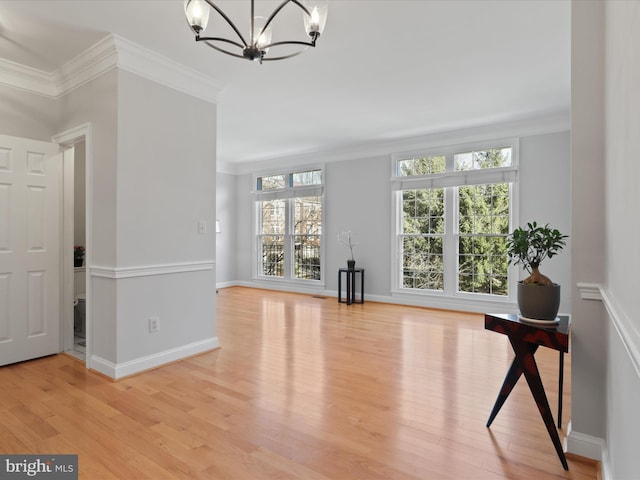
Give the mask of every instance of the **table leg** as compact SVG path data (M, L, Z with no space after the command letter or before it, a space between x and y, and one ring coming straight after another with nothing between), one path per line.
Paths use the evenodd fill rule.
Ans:
M356 271L354 270L351 274L351 303L355 303L356 301Z
M534 356L537 346L520 340L509 337L511 343L515 353L518 364L526 379L539 411L556 450L558 456L565 470L569 469L555 425Z
M339 303L343 301L341 299L342 297L342 272L340 271L338 271L338 301Z
M354 275L352 270L348 270L346 274L347 279L346 290L346 300L347 298L346 304L351 305L353 301L353 296L352 294Z
M560 351L559 356L559 373L558 406L558 417L557 424L558 428L562 428L562 413L563 391L563 385L564 363L564 352Z
M517 359L515 357L510 368L505 377L504 381L497 398L486 425L488 428L490 426L503 405L519 379L523 372L518 363ZM539 345L532 345L534 354Z

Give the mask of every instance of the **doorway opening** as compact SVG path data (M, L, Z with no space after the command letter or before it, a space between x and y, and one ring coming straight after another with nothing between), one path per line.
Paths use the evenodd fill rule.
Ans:
M90 324L91 282L90 268L92 255L91 250L90 221L91 203L90 187L92 148L90 123L57 135L52 139L62 148L63 168L62 260L62 273L61 350L83 361L88 368L90 366L91 350Z
M74 295L73 306L73 346L67 353L86 362L86 266L84 262L86 251L86 188L85 184L86 158L86 143L83 139L73 144L73 234L74 270L73 291Z

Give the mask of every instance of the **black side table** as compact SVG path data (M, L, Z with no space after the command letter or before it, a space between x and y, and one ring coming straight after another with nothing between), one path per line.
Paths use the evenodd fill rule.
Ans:
M486 426L490 426L519 379L524 374L525 378L564 469L569 469L559 436L552 415L534 355L540 345L560 352L559 381L558 426L561 425L562 404L563 354L568 352L570 329L570 317L566 315L559 315L560 322L556 325L549 325L533 324L520 319L519 315L511 314L485 314L485 329L493 331L507 336L514 350L515 357L506 376L488 420Z
M354 303L364 303L364 288L365 270L362 268L347 269L349 268L338 268L338 302L350 305ZM342 274L344 273L346 277L346 300L342 301ZM360 278L360 300L356 301L356 274L359 274Z

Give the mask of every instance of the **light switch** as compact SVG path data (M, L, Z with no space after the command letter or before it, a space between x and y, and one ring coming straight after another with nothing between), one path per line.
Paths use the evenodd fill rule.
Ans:
M208 225L206 221L202 220L201 220L199 221L198 222L198 233L201 234L207 234L208 232Z

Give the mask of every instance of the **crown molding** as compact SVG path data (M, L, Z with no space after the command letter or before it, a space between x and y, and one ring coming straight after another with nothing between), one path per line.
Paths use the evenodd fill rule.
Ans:
M56 97L55 73L50 73L0 58L0 85L18 89L52 98Z
M212 103L216 103L218 94L222 88L221 84L199 72L183 65L155 52L116 35L110 34L53 72L46 72L0 58L0 84L55 99L60 97L115 68L119 68L130 72L171 88Z
M217 157L217 172L239 175L252 173L264 167L266 160L273 168L289 168L296 165L319 161L327 163L358 159L383 157L409 151L419 151L435 147L441 147L494 140L499 138L522 137L570 131L570 114L567 110L552 112L538 116L513 120L506 122L486 124L463 128L439 131L423 135L402 137L350 145L334 150L317 150L305 152L298 155L277 157L266 157L244 162L235 162L231 159Z
M118 54L113 35L108 35L89 48L66 63L55 72L56 78L56 99L98 77L118 66Z
M216 103L217 96L222 88L221 84L199 72L176 62L151 50L116 35L112 35L118 54L118 67L135 74L182 92L212 103Z

